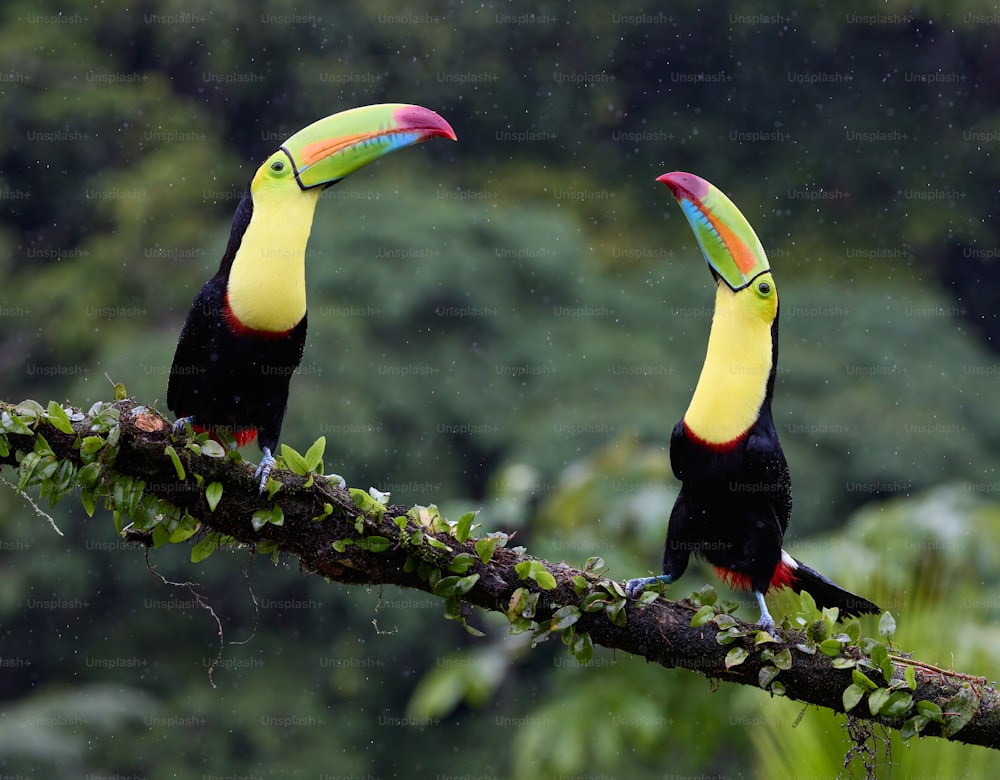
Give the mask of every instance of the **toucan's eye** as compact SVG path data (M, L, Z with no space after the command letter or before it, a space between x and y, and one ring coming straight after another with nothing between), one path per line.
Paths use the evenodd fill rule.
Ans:
M271 170L274 172L279 173L283 171L285 166L283 161L278 160L271 163Z
M771 292L771 287L769 283L765 281L761 281L758 285L758 290L760 294L766 296Z

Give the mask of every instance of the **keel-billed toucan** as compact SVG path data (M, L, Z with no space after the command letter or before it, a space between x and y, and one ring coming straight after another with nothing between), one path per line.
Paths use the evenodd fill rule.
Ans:
M306 307L305 254L315 208L323 190L389 152L439 136L457 139L450 125L435 112L412 104L383 104L357 108L328 116L295 133L257 169L236 209L232 231L218 271L199 292L183 326L170 373L167 399L169 408L179 416L175 431L182 430L186 421L201 430L227 429L241 446L257 436L264 456L255 475L263 492L272 466L286 406L290 379L302 359L307 324Z
M714 566L721 579L735 587L753 591L761 611L759 623L769 630L775 625L763 598L768 589L785 586L809 592L819 607L838 607L842 614L878 613L880 609L872 602L843 589L781 549L792 506L791 484L786 460L778 440L771 409L778 355L778 296L766 254L752 228L734 204L714 185L690 173L672 172L657 178L670 188L683 209L717 284L715 308L705 361L689 407L672 432L670 447L671 466L682 485L670 516L663 558L663 576L629 580L626 587L628 597L636 597L648 584L674 582L684 573L693 552Z

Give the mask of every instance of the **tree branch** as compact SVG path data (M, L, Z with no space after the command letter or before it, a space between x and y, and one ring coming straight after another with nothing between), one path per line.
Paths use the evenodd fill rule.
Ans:
M304 476L276 469L272 477L283 482L273 497L259 496L252 467L232 452L226 455L204 437L171 437L169 425L158 413L128 400L96 405L86 414L52 403L45 409L30 401L15 405L0 401L0 464L15 467L21 489L38 484L41 494L57 499L79 488L89 512L100 497L113 512L124 536L150 545L192 537L210 552L206 540L229 538L262 551L294 554L307 569L337 582L416 588L442 597L448 616L463 620L469 605L506 614L514 631L558 632L577 658L587 659L592 644L636 654L665 667L691 669L711 679L763 688L799 701L844 713L845 690L854 685L859 702L850 716L915 733L1000 749L999 693L983 679L944 670L895 654L885 658L876 641L824 632L824 620L813 621L806 631L782 631L776 642L750 625L705 605L648 597L627 604L619 584L600 576L596 567L586 570L534 558L519 548L508 548L506 534L471 537L469 516L456 523L441 518L434 507L385 506L369 494L341 489L319 475Z

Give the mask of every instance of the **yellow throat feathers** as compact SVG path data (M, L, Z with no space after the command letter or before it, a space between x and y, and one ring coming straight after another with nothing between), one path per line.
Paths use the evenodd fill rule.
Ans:
M765 395L773 358L771 327L777 308L777 296L766 302L753 299L754 292L751 287L734 294L724 283L719 283L706 357L696 388L684 420L690 430L701 439L712 444L725 444L742 436L758 419Z
M306 314L305 254L316 205L321 192L320 188L303 191L295 189L265 188L253 193L254 209L231 268L227 290L230 309L242 325L252 329L273 332L283 332L294 328Z

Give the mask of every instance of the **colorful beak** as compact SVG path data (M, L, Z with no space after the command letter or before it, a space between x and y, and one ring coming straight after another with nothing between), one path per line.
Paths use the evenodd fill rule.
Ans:
M723 281L735 292L747 287L755 277L769 270L769 262L760 241L746 218L723 192L705 180L690 173L672 172L656 178L669 187L681 206L714 276Z
M281 147L291 160L299 187L304 190L332 184L388 153L439 136L457 140L455 133L449 124L435 112L419 106L406 104L377 104L347 110L319 120L292 135Z

